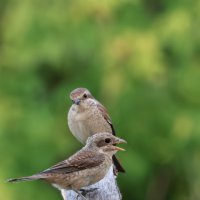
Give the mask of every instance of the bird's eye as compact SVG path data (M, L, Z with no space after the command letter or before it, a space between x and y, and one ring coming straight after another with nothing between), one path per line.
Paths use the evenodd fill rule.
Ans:
M87 94L84 94L83 97L86 98L87 98Z
M105 143L110 143L111 141L111 139L110 138L106 138L105 141Z

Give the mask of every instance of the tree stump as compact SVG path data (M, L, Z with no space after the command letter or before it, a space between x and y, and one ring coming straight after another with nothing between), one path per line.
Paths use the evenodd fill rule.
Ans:
M103 179L96 183L87 187L83 188L83 189L90 190L95 188L99 188L98 189L90 192L85 195L86 199L89 200L121 200L122 198L121 194L117 185L116 178L116 177L113 172L113 165L109 170L107 174ZM83 198L79 196L78 195L77 193L71 190L61 190L61 193L64 199L65 200L83 200Z

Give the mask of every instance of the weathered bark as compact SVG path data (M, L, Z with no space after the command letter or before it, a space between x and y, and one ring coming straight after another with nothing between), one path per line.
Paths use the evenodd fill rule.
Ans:
M97 190L90 192L84 196L88 199L86 200L120 200L122 199L121 194L117 185L116 178L113 173L113 167L111 167L108 172L106 176L100 181L92 185L85 188L82 188L88 190L94 188L98 188ZM77 200L77 193L74 193L76 192L70 190L66 191L67 190L62 190L61 192L64 199L65 200ZM83 198L82 197L78 197L78 200L83 200Z

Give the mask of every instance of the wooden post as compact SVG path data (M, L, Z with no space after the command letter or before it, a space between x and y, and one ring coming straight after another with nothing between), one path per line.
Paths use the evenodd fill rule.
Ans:
M86 200L121 200L122 198L121 194L117 185L116 178L116 177L113 173L113 165L109 170L106 176L100 181L96 183L85 188L84 189L88 190L94 188L98 188L98 189L88 193L85 197L88 199ZM65 200L83 200L81 197L77 198L77 193L71 190L61 190L62 195L64 199Z

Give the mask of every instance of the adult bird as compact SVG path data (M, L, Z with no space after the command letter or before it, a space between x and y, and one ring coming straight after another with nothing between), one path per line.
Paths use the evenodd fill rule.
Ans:
M8 182L30 181L35 180L44 180L52 184L52 185L60 190L64 189L67 190L73 190L85 199L81 192L81 188L86 187L95 183L99 181L104 178L110 168L112 164L112 156L119 150L125 150L121 148L114 145L121 143L126 143L126 141L110 134L105 132L101 132L103 133L98 133L88 138L85 146L80 150L69 158L39 173L29 176L19 178L9 179Z
M70 93L70 99L71 99L73 103L68 113L68 122L69 128L73 135L84 145L88 137L96 133L101 132L108 132L113 135L115 135L115 131L110 117L105 107L98 101L94 98L88 89L84 88L77 88ZM113 161L117 172L125 172L125 170L124 169L115 156L113 156Z

